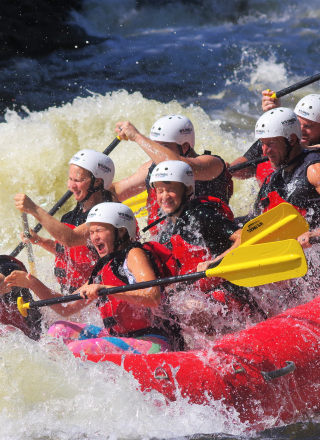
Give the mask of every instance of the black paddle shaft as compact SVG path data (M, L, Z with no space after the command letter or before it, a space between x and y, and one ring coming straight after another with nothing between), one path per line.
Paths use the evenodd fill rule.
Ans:
M108 289L102 289L98 292L98 296L102 296L131 291L157 286L180 282L187 281L195 281L202 278L206 278L206 271L187 274L164 278L133 284L110 288ZM28 308L33 308L46 306L50 306L55 304L71 302L84 299L78 294L71 295L43 300L32 302L31 301Z
M64 195L54 206L54 207L47 213L52 216L56 214L56 213L67 201L72 195L73 194L72 192L68 190ZM121 139L115 138L112 142L102 153L108 156L116 147L121 141ZM21 242L13 251L10 255L10 256L15 257L23 250L26 245L25 243ZM37 233L42 229L42 225L39 223L34 227L33 231Z
M268 156L263 156L258 158L241 163L228 168L229 173L233 173L243 169L263 163L269 160Z
M320 80L320 73L319 73L295 84L288 87L277 92L276 93L276 97L279 98L280 98L299 89L315 82L318 80Z

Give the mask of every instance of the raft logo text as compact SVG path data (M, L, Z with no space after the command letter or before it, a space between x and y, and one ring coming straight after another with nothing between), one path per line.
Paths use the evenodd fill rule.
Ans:
M155 177L161 178L169 176L168 175L168 173L155 173Z
M289 126L294 124L296 120L296 118L290 118L292 119L286 120L281 122L281 124L285 126Z
M111 170L109 167L108 167L100 163L98 163L98 168L107 173L112 171Z
M262 226L263 226L263 222L259 221L255 221L257 222L250 223L248 226L247 232L250 233Z
M133 217L125 213L118 212L119 217L125 220L129 220L132 221L133 219Z

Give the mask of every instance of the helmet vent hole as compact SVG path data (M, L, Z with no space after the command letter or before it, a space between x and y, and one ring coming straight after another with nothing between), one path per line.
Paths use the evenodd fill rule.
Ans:
M304 106L305 104L306 103L302 103L301 106Z
M160 132L161 128L161 127L159 127L158 129Z
M83 154L85 153L81 153L81 156L85 155Z
M280 112L283 112L283 110L280 110Z
M274 112L271 112L271 114L274 114Z
M309 106L309 109L312 109L312 106Z
M165 170L166 171L169 169L166 167Z

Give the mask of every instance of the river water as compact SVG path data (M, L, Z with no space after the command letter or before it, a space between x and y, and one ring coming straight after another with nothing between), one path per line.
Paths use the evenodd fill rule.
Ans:
M261 113L261 90L267 87L278 90L318 72L320 8L319 1L273 0L178 2L159 7L152 1L137 8L135 0L84 0L83 12L71 15L70 20L86 29L88 33L102 38L101 43L70 51L57 51L41 59L14 58L1 64L0 89L10 98L0 104L1 115L0 132L0 200L1 254L10 253L19 241L20 217L13 205L13 194L24 191L47 210L65 193L69 158L79 149L91 148L103 151L115 137L114 126L118 120L131 120L144 135L149 133L152 123L164 114L183 113L195 123L197 152L208 149L230 162L244 152L252 144L254 123ZM212 402L211 406L192 405L182 399L167 406L162 404L161 396L154 394L143 395L136 388L136 381L119 367L107 365L94 365L74 359L64 346L45 337L40 343L32 342L17 331L0 337L0 440L131 439L246 439L318 439L320 435L317 419L292 426L268 430L261 434L240 423L237 414L227 413L222 402ZM116 180L129 175L147 158L133 143L122 142L111 155L116 167ZM246 214L250 208L258 187L254 181L237 182L231 205L237 215ZM56 287L52 274L52 258L35 248L38 276L51 287ZM305 94L319 91L317 83L283 99L283 104L292 107ZM94 311L84 313L77 319L100 323ZM58 317L47 309L44 313L45 326L51 323ZM73 207L70 201L63 212Z

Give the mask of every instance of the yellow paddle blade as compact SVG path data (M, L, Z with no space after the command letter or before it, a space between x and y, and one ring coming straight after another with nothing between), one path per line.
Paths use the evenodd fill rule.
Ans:
M240 286L251 287L303 276L307 273L308 267L304 253L299 243L295 240L286 240L247 247L239 247L228 253L217 267L206 270L206 277L218 276Z
M22 316L27 317L28 315L27 309L31 308L30 307L30 303L25 303L22 297L18 297L17 302L17 306L19 311Z
M270 242L281 240L294 239L298 237L309 230L309 225L302 215L291 205L287 203L281 203L281 204L255 218L251 221L245 224L241 233L241 247L248 246L254 244Z
M144 217L148 215L146 207L147 199L148 194L146 190L138 195L130 198L123 202L126 205L130 208L131 208L134 213L136 218L139 218Z

